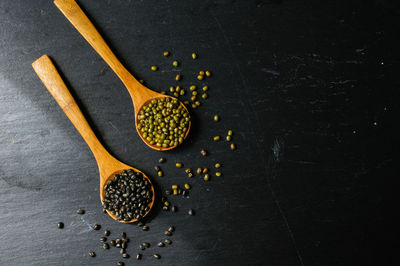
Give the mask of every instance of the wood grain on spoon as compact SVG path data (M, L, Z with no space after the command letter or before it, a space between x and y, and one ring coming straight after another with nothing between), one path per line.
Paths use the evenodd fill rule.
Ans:
M175 98L158 93L149 89L135 79L121 63L114 54L99 33L91 22L74 0L54 0L54 3L64 15L78 31L89 43L97 52L117 75L122 81L129 92L133 102L135 115L135 123L137 131L142 140L150 147L154 149L163 151L175 148L175 146L165 148L150 144L142 135L137 126L138 120L138 114L142 106L152 100L150 99L167 97L175 99ZM184 138L186 138L190 130L191 122L190 122ZM189 113L186 107L183 103L179 102L182 107Z
M117 174L126 169L133 169L134 171L141 172L151 185L153 196L152 201L149 205L149 211L146 212L144 216L150 211L154 203L155 194L153 186L150 179L141 171L123 163L111 156L99 141L90 127L88 123L68 89L56 69L51 60L47 55L44 55L31 64L32 66L39 77L54 98L88 145L96 160L98 165L100 177L100 197L101 203L106 192L103 188L107 181ZM116 220L116 216L107 210L108 214L114 219ZM137 221L137 219L132 219L129 223ZM128 223L124 221L119 222Z

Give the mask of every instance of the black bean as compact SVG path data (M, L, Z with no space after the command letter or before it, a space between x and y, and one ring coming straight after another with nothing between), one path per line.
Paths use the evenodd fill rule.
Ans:
M169 245L173 243L172 242L170 239L165 239L164 242L165 243Z
M161 208L165 211L168 211L169 209L169 207L167 206L163 206L163 208Z
M122 232L121 236L123 237L121 238L126 238L127 234L126 236L126 232Z
M172 232L176 229L172 226L170 226L168 229L169 232Z
M133 219L140 219L146 214L149 209L149 204L152 203L153 194L150 182L140 172L136 172L132 169L122 171L120 174L115 174L112 180L109 180L104 187L105 195L102 201L103 203L103 207L116 216L117 220L129 222Z
M153 257L157 259L160 259L162 257L158 254L154 254Z
M125 265L124 262L118 262L117 265L120 266L124 266Z
M120 250L120 254L122 254L126 253L126 249L121 248L123 249Z
M107 241L107 238L105 237L101 237L100 240L100 242L104 242L103 243Z
M121 240L124 242L122 243L129 243L129 238L125 238Z
M194 211L195 210L189 209L188 212L189 215L192 216L195 214Z
M108 243L104 243L103 245L103 249L109 249L109 244Z
M121 248L121 244L116 244L116 246L115 244L116 248Z
M182 196L184 196L184 197L188 195L188 191L187 190L183 190L182 192Z
M143 250L146 248L145 246L141 245L140 244L140 249Z
M139 252L136 256L136 259L139 260L140 260L142 256Z
M166 245L162 242L160 242L156 245L158 245L158 247L164 247Z
M96 255L96 253L92 251L90 252L89 253L90 258L91 257L95 257Z
M93 227L94 230L100 230L101 229L101 225L97 224L96 223Z
M121 248L124 249L128 246L127 245L124 241L121 245Z
M168 236L171 236L173 234L169 231L165 231L164 234Z
M139 221L137 224L138 227L141 227L145 225L144 223Z
M172 212L176 212L177 211L177 207L176 206L172 206L171 209Z
M110 244L111 246L115 246L116 245L115 240L110 240Z
M107 231L104 231L104 236L109 236L110 235L110 231L109 230L105 230Z
M160 167L158 166L154 166L155 171L158 171L156 172L160 171Z
M148 231L149 229L149 227L145 225L145 226L142 227L143 232L144 231Z
M143 242L142 244L145 248L149 248L150 247L150 243L146 242Z
M159 163L163 163L167 160L166 159L162 157L159 159Z
M64 223L63 222L59 222L57 226L58 226L59 230L60 229L64 228Z
M171 195L172 194L171 190L165 190L165 194L167 195Z
M125 258L129 258L129 254L125 253L121 255L123 256L121 257Z
M85 213L85 210L79 208L77 211L77 214L81 214L81 215Z

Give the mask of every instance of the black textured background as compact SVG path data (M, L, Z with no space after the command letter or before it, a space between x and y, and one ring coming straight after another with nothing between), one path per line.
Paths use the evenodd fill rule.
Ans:
M399 120L395 114L399 101L399 7L390 1L225 1L156 1L97 1L83 0L79 2L121 60L131 72L155 90L169 89L178 70L183 74L182 86L187 87L200 69L210 69L214 76L204 82L210 86L209 97L198 110L194 110L195 122L189 139L181 148L162 154L147 148L137 135L134 126L132 103L123 85L102 60L49 0L0 0L0 265L114 265L121 258L117 250L103 251L98 239L102 233L90 230L90 225L98 223L112 231L112 237L125 230L132 239L127 252L135 256L140 242L147 241L154 246L143 252L143 261L125 260L130 265L385 265L395 257L389 244L394 237L390 214L396 213L396 208L385 210L394 200L394 157L397 152L394 125ZM33 71L30 64L44 53L52 57L97 134L110 152L122 161L145 171L160 188L191 182L190 199L170 198L180 208L176 214L154 210L148 222L151 231L144 232L134 225L118 224L100 212L97 165L87 146ZM173 164L181 160L187 167L210 166L218 161L223 163L222 176L205 183L198 175L191 180ZM210 140L215 134L223 135L232 128L238 149L231 153L226 142L215 143ZM169 225L176 227L172 245L162 249L155 246ZM163 167L165 177L156 177L153 167L161 155L169 160ZM209 150L211 155L203 159L198 152L202 148ZM183 67L174 69L171 65L172 59L178 59ZM82 217L74 213L79 206L88 212ZM196 209L196 217L185 215L188 208ZM199 60L193 61L190 56L193 50L199 53ZM160 72L149 71L152 64L160 65ZM162 56L163 50L169 50L173 55L167 59ZM211 121L214 114L221 115L221 123ZM150 256L157 252L163 257L158 262ZM56 229L59 221L65 222L65 230ZM87 257L90 250L97 251L97 258Z

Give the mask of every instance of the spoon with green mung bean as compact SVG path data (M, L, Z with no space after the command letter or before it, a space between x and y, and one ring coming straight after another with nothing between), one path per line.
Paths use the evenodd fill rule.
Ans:
M122 64L113 53L99 33L91 22L74 0L54 0L55 4L70 22L98 53L121 80L127 89L130 95L134 105L135 121L137 131L142 140L151 148L157 150L164 151L172 149L178 146L187 137L190 130L191 122L190 115L185 105L173 97L161 94L147 88L132 75Z

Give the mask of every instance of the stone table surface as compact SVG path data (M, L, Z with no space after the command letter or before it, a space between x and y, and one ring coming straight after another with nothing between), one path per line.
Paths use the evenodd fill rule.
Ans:
M140 139L135 130L132 103L127 91L113 72L72 26L50 0L1 0L0 5L0 241L0 265L117 265L118 260L130 265L290 265L387 265L395 253L385 246L395 237L391 233L393 209L385 210L394 200L395 123L399 100L399 6L389 1L312 1L266 0L242 1L215 0L199 1L150 0L78 1L128 70L152 89L161 91L177 85L187 89L192 84L209 86L209 98L196 110L191 109L194 124L189 138L180 148L162 153L149 149ZM162 211L160 201L145 222L151 229L145 232L135 225L119 224L101 212L97 165L88 147L33 71L30 63L47 53L53 60L104 146L117 158L146 172L162 192L173 184L191 184L189 198L168 197L179 208L176 213ZM131 240L127 249L131 259L123 259L117 249L103 250L100 241L103 229L111 230L110 239L115 239L125 230ZM186 167L210 167L212 180L205 182L199 174L190 179L174 164L179 161ZM176 226L171 246L160 248L155 244L166 237L162 233L171 225ZM230 151L227 141L213 142L212 136L225 136L228 129L234 130L233 140L238 150ZM161 155L168 160L161 166L166 175L158 177L153 169ZM195 78L199 70L209 69L213 76L200 82ZM216 177L213 166L217 161L223 164L221 177ZM138 248L144 240L152 246L143 251ZM91 230L95 222L102 225L102 231ZM184 78L178 84L173 78L180 72ZM205 158L199 154L202 147L210 152ZM87 210L85 215L76 215L78 207ZM170 64L176 59L182 64L176 69ZM222 118L218 124L212 121L216 113ZM159 72L150 71L151 65L159 65ZM141 262L133 258L138 253L144 254ZM189 208L195 209L195 216L186 215ZM59 221L65 222L65 229L56 228ZM199 59L191 60L191 52L198 53ZM88 256L89 250L98 253L94 259ZM172 52L168 58L162 55L164 50ZM156 253L162 255L159 261L151 256ZM182 100L190 98L188 90ZM384 253L377 252L384 246Z

